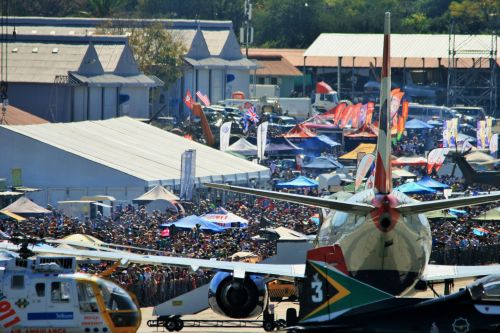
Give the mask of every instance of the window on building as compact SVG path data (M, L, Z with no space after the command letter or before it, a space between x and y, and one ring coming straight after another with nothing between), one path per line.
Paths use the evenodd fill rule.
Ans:
M271 76L270 81L272 85L277 85L278 83L278 79L276 77L272 77Z
M259 77L258 80L258 84L265 84L265 78L263 77Z

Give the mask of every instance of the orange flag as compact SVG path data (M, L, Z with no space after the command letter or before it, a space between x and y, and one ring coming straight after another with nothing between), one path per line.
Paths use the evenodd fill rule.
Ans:
M409 103L406 99L404 102L403 100L402 111L402 115L405 121L407 120L409 111Z
M365 124L367 124L367 125L372 123L372 119L375 106L374 102L368 102L367 105L367 112Z
M340 128L344 128L347 124L350 119L354 109L354 106L352 105L347 106L347 107L342 114L340 126Z
M352 122L352 128L358 128L362 104L360 103L359 103L354 106L353 111L351 116Z

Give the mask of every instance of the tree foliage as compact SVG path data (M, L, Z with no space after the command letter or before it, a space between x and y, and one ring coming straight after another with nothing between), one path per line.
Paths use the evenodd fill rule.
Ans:
M134 28L129 39L129 42L140 69L146 74L155 75L161 79L167 86L175 81L182 75L181 68L183 64L183 59L186 49L182 41L166 30L161 23L155 23L143 28Z
M141 71L148 75L154 75L161 79L167 86L177 80L182 75L183 56L187 51L182 41L167 30L163 24L157 22L140 27L121 27L120 20L108 22L98 29L97 33L106 34L129 34L129 44L133 52L136 61Z
M452 22L456 33L472 34L493 33L500 27L500 0L250 0L253 4L253 24L255 31L255 41L257 46L274 47L307 47L323 32L348 33L380 33L383 29L382 18L385 11L392 12L392 31L396 33L449 33ZM95 17L118 17L191 19L224 20L231 20L237 34L244 21L243 8L245 0L75 0L71 1L59 0L18 0L10 11L15 15L55 16L85 15Z

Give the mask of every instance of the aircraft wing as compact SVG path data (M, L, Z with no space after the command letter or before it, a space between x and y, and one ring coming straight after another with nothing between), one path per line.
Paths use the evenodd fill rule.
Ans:
M447 279L453 279L468 278L491 275L496 274L500 274L500 264L490 265L463 266L441 265L437 265L429 264L426 268L422 276L423 280L431 282L432 281L441 281Z
M219 270L232 272L235 277L243 279L246 273L268 275L279 277L297 278L305 276L305 264L292 265L268 264L256 264L240 262L220 261L214 260L179 257L160 256L135 254L134 253L114 251L113 252L107 251L78 250L68 249L52 248L45 245L41 246L30 246L30 250L40 255L61 255L72 256L91 259L115 261L124 261L132 263L151 265L161 265L183 267L189 268L195 271L199 269ZM9 243L0 243L0 249L15 250L19 249L17 246Z
M309 196L287 193L264 190L221 184L205 183L204 185L208 187L229 191L257 196L277 200L279 200L328 209L357 214L366 214L374 208L372 205L361 203L356 203Z
M459 198L455 198L444 200L437 200L421 202L417 202L413 203L400 205L396 208L400 213L405 214L418 214L438 210L481 204L485 203L494 202L500 200L500 192L495 192L497 193L491 194L474 196L470 197Z

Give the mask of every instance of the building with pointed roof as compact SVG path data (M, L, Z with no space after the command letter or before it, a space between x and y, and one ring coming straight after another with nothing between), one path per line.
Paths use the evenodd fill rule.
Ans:
M143 74L139 70L125 36L95 36L73 35L66 36L52 35L24 35L17 33L7 46L7 61L9 89L8 93L9 103L51 122L68 122L72 121L106 119L117 116L126 115L137 118L149 118L149 96L151 88L158 86L160 82Z
M184 57L185 65L182 76L178 81L163 89L155 109L163 108L167 114L182 118L189 115L189 111L182 101L188 88L196 100L195 94L198 90L207 95L211 101L215 102L226 98L230 98L233 92L242 91L248 96L250 77L257 68L256 63L246 58L242 53L231 21L177 20L118 19L111 22L119 26L125 34L130 33L131 29L155 22L162 23L175 39L182 41L187 51ZM67 39L78 37L90 39L103 38L111 38L115 36L96 36L96 31L98 27L110 22L110 18L53 18L31 17L15 17L17 35L24 34L31 36L56 36ZM117 70L119 64L116 56L106 61L100 61L105 72ZM97 53L101 58L101 53L96 46ZM118 38L126 38L126 36L116 36ZM127 45L126 41L120 45ZM76 116L74 120L81 119Z

